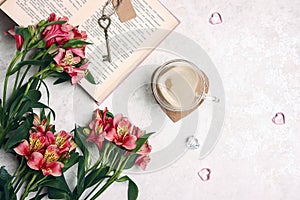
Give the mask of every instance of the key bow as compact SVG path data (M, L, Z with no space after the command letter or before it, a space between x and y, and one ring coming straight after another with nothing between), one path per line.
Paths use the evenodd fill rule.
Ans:
M103 15L98 19L98 23L101 28L105 30L107 30L111 23L111 21L110 17L106 16L107 15Z

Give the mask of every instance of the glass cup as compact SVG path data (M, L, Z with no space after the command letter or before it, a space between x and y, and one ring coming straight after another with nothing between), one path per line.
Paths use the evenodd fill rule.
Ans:
M196 109L200 105L203 100L207 99L214 102L219 102L218 98L214 96L210 96L207 94L209 86L208 79L204 72L199 69L195 64L187 60L181 59L175 59L167 62L156 69L153 74L151 83L153 95L160 106L167 110L175 112L181 112L190 111Z

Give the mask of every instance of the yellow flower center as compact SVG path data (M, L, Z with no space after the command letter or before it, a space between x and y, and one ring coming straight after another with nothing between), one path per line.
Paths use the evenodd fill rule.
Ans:
M30 148L32 151L36 151L42 148L43 144L40 139L36 139L30 138Z
M117 128L117 132L119 136L126 135L128 131L128 126L118 126Z
M73 54L67 51L64 58L61 60L67 65L74 65L79 63L79 61L75 61L74 58Z
M58 154L57 154L56 150L48 151L47 149L44 155L44 159L49 163L57 161L59 158Z

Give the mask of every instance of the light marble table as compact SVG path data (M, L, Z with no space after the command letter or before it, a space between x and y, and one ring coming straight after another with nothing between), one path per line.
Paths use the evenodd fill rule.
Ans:
M245 200L260 199L282 199L286 200L299 199L300 177L300 44L299 12L300 1L285 0L281 1L269 0L261 1L257 0L247 1L243 0L221 1L197 1L161 0L179 19L181 23L175 31L193 40L206 51L216 66L222 79L226 97L226 115L221 137L212 153L203 160L199 160L199 150L189 151L169 167L153 173L139 174L131 174L132 179L138 184L140 190L139 199L144 200L177 200L214 199L218 200L241 199ZM0 58L1 70L6 66L14 51L14 41L10 38L4 37L2 33L13 26L13 22L0 11ZM67 129L73 127L74 117L68 109L71 104L67 96L73 96L74 90L69 87L64 84L60 87L66 94L59 103L53 102L57 106L56 111L67 114L57 119L58 125ZM105 192L102 199L126 199L126 184L115 184ZM210 15L217 10L222 16L223 24L212 25L208 22ZM272 122L272 117L278 112L284 112L287 122L283 125L277 125ZM211 168L211 176L209 181L203 182L196 173L203 168ZM4 165L14 168L13 158L1 152L0 165ZM5 75L1 74L1 81Z

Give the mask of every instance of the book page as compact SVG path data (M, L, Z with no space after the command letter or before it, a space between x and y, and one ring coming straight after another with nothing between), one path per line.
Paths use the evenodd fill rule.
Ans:
M32 24L36 23L43 19L47 19L50 13L54 13L58 16L67 16L71 20L73 16L77 16L79 11L87 4L87 0L57 0L53 1L45 0L5 0L5 1L0 8L18 24L26 26Z
M1 4L6 0L0 0L0 7L1 5Z
M50 13L54 12L59 16L68 16L72 25L80 25L79 29L87 32L89 42L94 44L86 46L86 56L89 60L89 69L95 80L96 86L83 79L80 85L96 100L101 103L129 74L134 68L138 66L155 47L180 23L158 0L131 0L137 15L138 16L122 24L115 13L111 18L111 24L108 31L112 63L104 62L102 56L107 54L104 32L99 26L98 21L102 14L102 8L107 0L61 0L53 1L41 0L37 1L31 0L6 0L1 7L17 24L24 25L33 24L48 17Z

